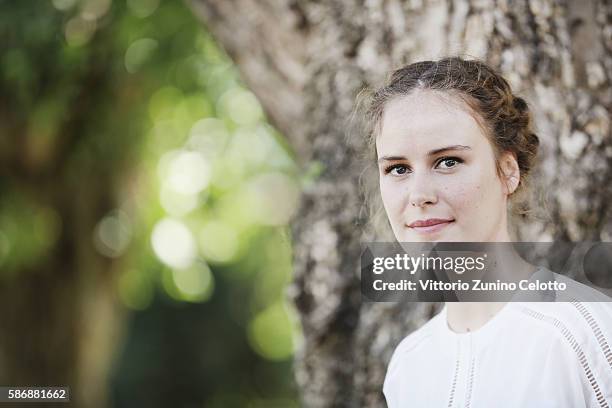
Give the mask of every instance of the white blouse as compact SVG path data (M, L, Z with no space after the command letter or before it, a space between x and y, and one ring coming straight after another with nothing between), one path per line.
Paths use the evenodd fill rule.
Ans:
M395 350L388 367L383 390L389 407L464 407L481 408L502 407L515 408L522 407L545 408L612 407L612 302L509 302L488 322L476 331L460 334L453 332L447 325L446 307L421 328L404 339Z

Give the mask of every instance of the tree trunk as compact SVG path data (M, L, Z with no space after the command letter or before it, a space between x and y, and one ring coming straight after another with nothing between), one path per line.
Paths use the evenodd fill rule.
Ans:
M92 233L100 219L115 207L116 172L112 165L102 171L92 170L91 162L85 161L75 166L72 155L87 134L86 124L98 113L97 104L110 81L96 65L84 80L81 93L77 94L59 130L56 145L36 146L43 138L28 130L27 118L1 113L10 111L8 97L0 101L0 144L4 148L0 157L0 181L9 193L8 198L0 204L11 203L13 195L26 205L31 217L35 219L37 211L46 214L53 233L49 250L13 270L0 270L0 384L4 386L70 386L71 402L74 406L93 408L104 407L108 404L108 376L123 325L125 313L117 297L116 283L119 261L102 256L95 250ZM40 230L27 238L40 241ZM21 221L8 219L12 224Z
M534 193L527 201L537 210L531 219L519 217L515 221L517 238L524 241L562 239L612 239L611 209L612 191L612 141L610 129L612 53L612 4L603 0L572 1L528 0L486 2L471 0L356 1L272 0L191 0L191 5L238 66L246 83L259 98L274 125L289 139L303 168L319 162L325 170L314 184L305 186L300 212L293 221L295 263L294 280L290 292L301 318L305 342L297 355L295 373L304 406L384 406L381 390L387 362L400 339L428 319L436 309L434 304L374 304L361 302L358 281L360 241L389 237L376 226L377 220L367 218L366 189L376 188L375 177L361 158L364 136L357 117L353 127L349 122L356 97L363 86L378 87L392 69L408 62L457 54L481 58L500 69L516 91L527 99L534 110L538 135L541 139L540 166L535 170L533 192L547 191L546 197Z
M26 269L21 270L0 282L0 307L3 311L0 321L0 384L7 386L69 386L72 405L92 408L106 407L108 403L108 375L122 325L124 312L116 296L116 264L96 253L92 244L91 233L100 217L108 211L107 189L101 184L66 187L56 183L38 195L36 202L47 204L62 222L60 235L50 256Z

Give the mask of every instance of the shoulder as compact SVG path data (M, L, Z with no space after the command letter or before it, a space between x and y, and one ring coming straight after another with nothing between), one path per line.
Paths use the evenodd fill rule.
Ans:
M574 301L570 302L518 302L511 305L515 318L520 320L520 324L526 326L531 330L542 331L546 334L554 334L566 339L572 339L582 344L588 344L603 340L602 336L609 335L612 330L612 303L604 302L585 302Z
M383 386L383 392L387 401L388 406L399 406L400 396L405 392L408 385L413 384L418 371L414 371L414 367L425 367L430 365L430 360L425 364L423 360L435 355L434 350L435 349L434 340L440 337L436 335L438 332L438 327L442 320L442 312L440 312L421 327L405 337L395 348L387 368Z
M443 320L443 312L440 312L423 325L423 326L406 336L397 346L394 352L394 357L405 353L409 353L420 346L424 345L427 339L431 337L436 331L437 327Z
M570 339L584 345L590 345L612 335L612 299L598 291L564 276L542 268L538 276L545 276L549 279L565 284L565 290L558 290L552 297L557 301L537 302L511 302L516 324L526 326L533 330L547 332L548 335L555 334L566 339Z
M557 273L551 273L555 280L565 285L565 290L557 293L558 301L567 302L577 301L586 302L596 302L612 304L612 298L597 290L568 277Z
M545 268L541 268L534 276L536 276L563 284L563 289L558 288L552 298L556 301L542 302L516 302L514 309L519 311L526 319L531 324L546 330L559 333L566 338L572 338L582 344L588 344L601 337L603 333L612 331L612 298L594 289L565 276L553 272Z
M612 303L604 302L583 302L574 301L566 302L516 303L513 308L516 315L520 313L522 328L530 333L528 337L540 346L548 349L548 355L553 359L566 366L569 370L560 370L566 373L574 372L586 391L595 404L599 403L602 398L606 401L612 401Z
M389 362L387 370L387 377L389 377L401 362L415 353L419 353L430 344L431 339L434 337L438 327L443 321L443 312L439 312L439 313L422 326L405 337L396 347Z

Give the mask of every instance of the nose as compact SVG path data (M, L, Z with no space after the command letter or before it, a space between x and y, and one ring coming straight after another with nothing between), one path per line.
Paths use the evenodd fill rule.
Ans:
M438 199L435 190L435 186L432 179L423 174L417 174L415 171L409 187L409 202L412 207L423 207L437 203Z

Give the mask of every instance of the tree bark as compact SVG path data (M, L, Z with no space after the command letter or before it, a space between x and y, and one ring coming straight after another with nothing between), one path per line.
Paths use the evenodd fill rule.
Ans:
M295 373L304 406L312 407L347 406L383 406L382 383L390 355L399 340L428 319L437 308L434 304L374 304L361 302L358 280L360 241L391 237L380 222L368 216L367 191L377 188L370 164L361 159L364 141L358 118L349 122L360 89L379 86L391 70L409 62L457 54L481 58L498 68L509 79L515 91L531 102L541 143L540 164L535 170L532 193L527 200L535 210L531 218L517 217L514 221L518 240L612 240L612 182L612 139L610 130L612 53L612 4L603 0L570 1L526 0L486 2L474 0L345 1L283 0L191 0L191 5L238 66L247 85L256 93L273 124L289 139L303 168L317 161L325 169L314 184L305 186L301 208L293 223L295 262L294 279L290 292L301 318L305 342L297 354Z

